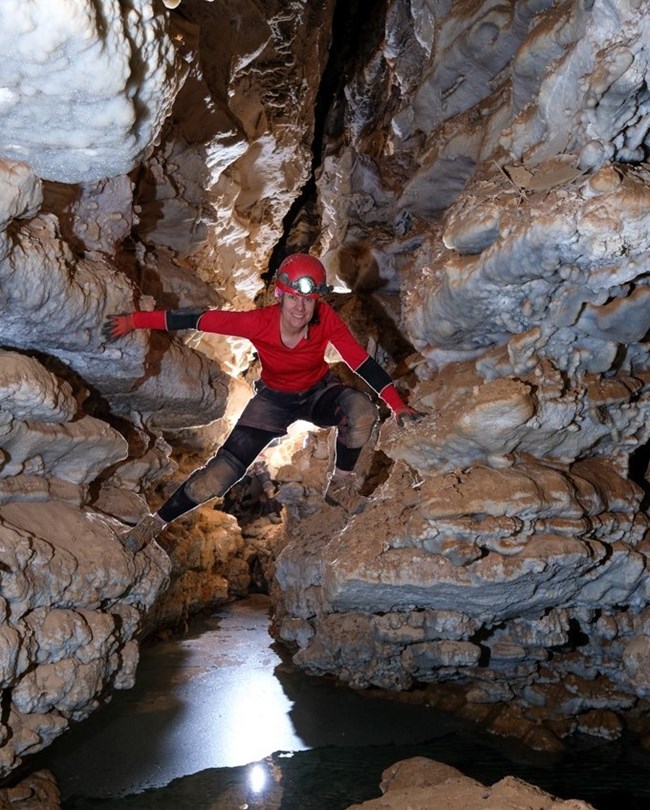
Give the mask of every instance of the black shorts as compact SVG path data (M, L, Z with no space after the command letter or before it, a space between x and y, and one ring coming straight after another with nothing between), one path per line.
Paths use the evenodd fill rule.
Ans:
M256 428L274 433L279 436L284 435L291 424L296 421L303 420L321 427L330 427L337 424L339 419L336 413L336 399L348 388L332 374L328 372L317 384L303 392L285 392L272 389L259 380L256 384L256 393L246 406L237 423L238 426Z

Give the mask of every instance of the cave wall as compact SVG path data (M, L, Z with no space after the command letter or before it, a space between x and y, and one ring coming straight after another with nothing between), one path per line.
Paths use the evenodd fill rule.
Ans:
M311 539L296 524L277 564L276 635L295 649L294 659L312 673L331 673L356 686L421 690L423 700L451 707L501 733L513 733L537 746L554 749L575 730L614 739L626 728L645 731L648 690L647 485L642 457L648 438L648 169L647 24L636 3L533 3L431 4L388 2L383 36L344 88L343 138L327 143L318 185L323 225L320 244L334 276L395 314L415 353L390 366L425 419L405 430L385 421L378 447L395 462L387 479L372 495L369 507L334 538L314 525Z
M181 2L175 9L145 0L14 3L0 6L2 132L0 136L0 415L1 419L0 522L3 699L1 771L4 775L133 679L141 633L247 591L253 555L273 550L246 543L234 517L207 507L170 528L161 541L133 559L115 534L159 503L190 469L214 450L248 395L251 357L245 345L211 336L138 334L109 344L100 330L107 313L172 306L252 306L266 294L265 276L278 249L311 248L322 256L355 334L390 372L425 420L400 430L388 418L363 460L370 488L368 509L350 521L321 503L329 461L327 438L317 431L296 442L293 460L272 466L285 508L283 522L266 532L279 558L267 560L275 608L274 631L308 672L333 674L356 687L417 688L497 730L547 747L576 730L610 738L644 724L648 691L647 525L644 471L637 462L647 442L648 366L647 352L648 172L647 20L636 2L377 2L369 15L361 4ZM379 454L386 474L371 479Z

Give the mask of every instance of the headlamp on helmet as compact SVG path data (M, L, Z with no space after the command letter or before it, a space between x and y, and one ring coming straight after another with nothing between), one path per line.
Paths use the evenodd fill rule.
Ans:
M298 294L310 298L316 298L322 295L326 295L332 291L332 287L326 283L325 268L319 260L307 254L293 254L285 259L281 264L276 275L276 288L284 292L294 295Z

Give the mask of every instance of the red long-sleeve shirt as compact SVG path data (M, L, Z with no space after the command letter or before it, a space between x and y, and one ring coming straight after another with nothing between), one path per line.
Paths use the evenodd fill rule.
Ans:
M247 311L206 310L198 318L195 328L202 331L248 339L257 351L261 365L261 380L274 390L294 392L307 390L319 381L330 369L324 357L328 344L334 346L348 366L355 372L369 358L369 354L352 335L348 328L331 306L321 300L316 303L317 318L309 326L307 334L295 347L289 348L281 341L280 324L281 307L277 304ZM134 328L167 329L167 311L136 312L132 315ZM395 388L389 383L377 391L393 409L403 404Z
M330 369L325 359L325 352L329 342L333 345L347 364L355 371L368 357L368 353L354 338L345 324L330 306L323 302L317 302L317 322L309 325L307 337L300 340L295 347L289 348L282 342L280 328L280 306L276 304L248 311L207 310L198 317L196 328L202 331L249 339L257 351L261 365L261 380L274 390L294 392L307 390L319 381ZM167 329L167 312L163 311L133 313L134 325L138 328Z

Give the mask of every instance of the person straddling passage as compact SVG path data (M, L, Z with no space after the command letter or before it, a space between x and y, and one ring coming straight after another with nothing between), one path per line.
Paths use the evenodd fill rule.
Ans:
M256 383L256 391L223 445L206 465L194 471L157 511L120 536L123 545L135 553L158 536L167 524L212 498L224 496L245 474L247 470L268 444L285 434L290 424L303 419L317 426L337 428L335 468L326 491L326 501L354 513L363 507L354 470L362 449L371 437L377 418L377 408L365 394L340 382L331 371L325 359L326 347L331 343L350 367L388 404L400 425L407 419L418 419L423 415L404 403L386 372L353 337L348 328L322 296L330 292L322 262L310 255L297 253L289 256L281 263L275 278L276 303L250 311L188 310L144 311L109 316L104 326L104 335L110 340L116 340L136 329L180 330L192 329L249 339L257 351L261 365L260 379Z

